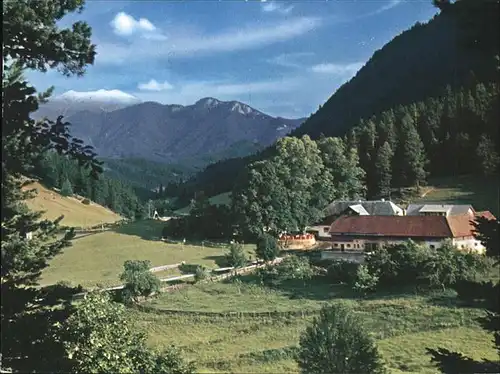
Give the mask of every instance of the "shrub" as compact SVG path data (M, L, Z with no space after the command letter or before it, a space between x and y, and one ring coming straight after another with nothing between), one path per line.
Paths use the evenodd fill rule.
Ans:
M301 257L293 255L287 257L275 267L277 271L278 279L282 280L295 279L305 280L309 279L314 275L314 271L306 257Z
M226 255L226 257L228 265L236 268L240 268L246 266L248 262L248 260L245 254L243 247L240 243L235 243L230 244L228 252Z
M127 260L124 264L124 272L120 275L120 280L125 283L123 290L123 299L127 302L137 302L139 297L147 297L154 293L159 292L160 286L160 280L156 275L149 271L150 265L150 261L141 261L139 260L135 261Z
M209 270L206 268L202 266L197 266L195 270L195 282L198 282L205 279L209 276Z
M377 275L371 274L368 269L365 265L359 265L357 269L356 275L356 279L353 286L353 290L364 294L375 291L377 284L379 279Z
M91 202L90 201L88 198L84 198L81 202L82 202L82 204L86 205L90 205Z
M334 260L334 262L328 267L327 272L328 279L333 283L339 283L352 284L355 282L358 268L359 264L351 261L339 260Z
M259 237L257 244L256 253L257 257L265 261L271 261L278 257L280 251L277 239L274 237L266 233Z
M200 265L194 264L189 264L183 263L177 268L184 274L195 274L199 266Z
M310 374L337 373L349 374L367 373L376 374L385 372L381 358L373 339L363 327L358 319L350 309L341 305L325 306L320 312L319 317L315 317L312 323L300 337L299 350L297 360L301 372Z
M484 274L490 269L491 265L484 256L460 251L449 242L444 243L440 248L434 250L426 246L420 246L410 240L406 243L384 247L376 250L366 257L366 265L369 273L379 278L378 285L382 287L399 286L421 286L433 288L444 288L449 287L462 280L471 280L482 274Z

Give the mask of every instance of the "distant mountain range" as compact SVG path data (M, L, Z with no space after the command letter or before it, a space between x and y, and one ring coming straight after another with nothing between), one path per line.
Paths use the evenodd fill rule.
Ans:
M154 102L142 102L133 96L117 90L108 91L101 90L87 93L69 91L41 106L35 117L40 118L46 116L54 120L59 115L65 115L64 120L70 122L72 135L83 140L87 144L94 146L99 156L109 158L139 158L170 163L178 163L186 160L203 158L213 162L224 158L245 156L273 143L299 126L306 119L288 119L269 116L243 103L235 101L221 101L214 98L204 98L191 105L165 105Z

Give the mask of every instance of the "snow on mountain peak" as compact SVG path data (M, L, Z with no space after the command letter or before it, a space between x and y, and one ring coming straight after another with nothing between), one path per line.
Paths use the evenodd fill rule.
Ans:
M220 101L214 98L206 97L208 98L205 98L201 99L194 104L197 106L201 105L205 108L211 108L216 106L221 103L220 102Z
M248 106L244 104L238 103L240 102L236 102L232 104L231 111L236 111L241 114L248 114L252 112L252 109Z
M100 89L96 91L80 92L72 90L66 92L55 98L59 99L75 101L87 101L110 102L131 103L141 101L136 97L119 90L108 90Z

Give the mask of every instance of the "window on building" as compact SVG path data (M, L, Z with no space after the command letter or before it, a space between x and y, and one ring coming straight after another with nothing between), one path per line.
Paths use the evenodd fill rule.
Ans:
M324 233L328 233L329 231L329 227L324 227L323 230Z
M352 246L349 244L347 244L347 248L350 248Z
M338 243L336 243L335 242L334 247L338 247Z

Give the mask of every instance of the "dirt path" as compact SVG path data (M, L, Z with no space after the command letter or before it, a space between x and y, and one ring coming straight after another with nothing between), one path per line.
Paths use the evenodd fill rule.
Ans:
M420 197L423 198L428 194L433 191L434 191L434 188L430 188L424 192Z

